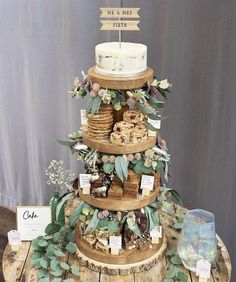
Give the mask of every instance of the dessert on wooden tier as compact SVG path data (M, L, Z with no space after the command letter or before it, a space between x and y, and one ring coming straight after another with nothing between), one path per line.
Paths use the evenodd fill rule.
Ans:
M86 105L86 120L82 126L82 131L78 131L69 135L70 141L69 146L78 159L85 163L86 181L81 176L79 183L79 195L81 200L78 209L80 214L76 232L76 240L79 250L87 256L98 261L109 264L122 264L137 263L155 255L160 248L165 248L165 234L162 230L157 209L157 202L160 186L168 177L168 165L170 158L165 141L159 135L161 115L160 111L168 94L171 85L166 79L161 81L156 78L152 69L147 67L146 59L147 55L147 48L144 44L128 43L121 42L121 49L116 41L97 45L95 49L96 66L90 69L81 82L77 77L74 82L75 86L73 93L76 100L89 95Z

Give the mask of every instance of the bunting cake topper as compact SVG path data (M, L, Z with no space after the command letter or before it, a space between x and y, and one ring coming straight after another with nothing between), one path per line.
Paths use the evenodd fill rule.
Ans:
M100 30L110 30L119 31L119 38L120 48L121 46L121 31L131 30L138 31L140 30L138 26L138 25L140 21L138 20L130 20L133 19L138 19L140 18L138 14L140 8L114 8L102 7L101 9L100 7L101 13L100 18L110 19L108 20L100 20L101 24L102 24Z

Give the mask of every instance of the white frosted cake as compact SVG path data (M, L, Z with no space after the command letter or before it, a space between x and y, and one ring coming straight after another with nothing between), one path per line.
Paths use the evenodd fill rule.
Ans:
M96 72L107 75L116 76L134 76L139 74L145 71L147 67L147 46L143 44L135 43L122 42L120 47L118 42L108 42L106 43L98 44L95 48L95 52L96 66L95 68Z

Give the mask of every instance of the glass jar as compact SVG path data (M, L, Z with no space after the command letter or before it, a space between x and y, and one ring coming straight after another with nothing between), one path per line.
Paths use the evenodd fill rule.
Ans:
M204 259L208 261L209 263L213 262L216 256L216 240L215 227L214 216L212 213L199 209L195 209L187 212L184 218L183 227L181 231L180 238L178 244L177 250L180 257L185 267L190 270L196 272L196 265L198 260Z

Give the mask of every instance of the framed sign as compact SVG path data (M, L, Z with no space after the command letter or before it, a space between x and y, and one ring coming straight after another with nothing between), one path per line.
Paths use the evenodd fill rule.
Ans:
M45 235L45 229L48 224L51 223L51 206L17 206L17 228L18 232L20 232L22 241L30 241L36 238L36 237Z

